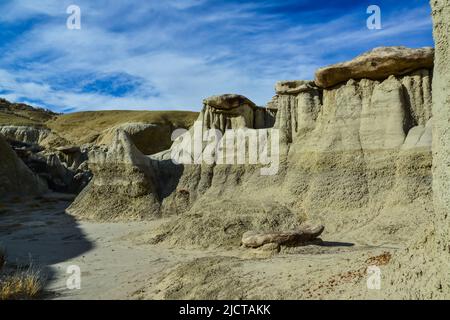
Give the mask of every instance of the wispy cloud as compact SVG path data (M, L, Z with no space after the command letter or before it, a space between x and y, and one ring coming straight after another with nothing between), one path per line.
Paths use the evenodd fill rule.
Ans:
M202 98L214 94L233 92L244 94L262 106L272 97L274 81L285 79L312 79L315 68L352 57L374 47L384 45L405 45L414 47L432 45L430 13L427 4L420 0L396 1L386 0L378 1L382 10L383 30L370 30L366 28L366 8L371 3L364 1L324 1L288 0L284 1L190 0L163 1L49 0L45 1L18 0L1 2L0 8L5 14L0 15L0 48L2 52L0 59L0 95L15 101L30 102L59 111L72 110L125 109L200 109ZM82 30L68 30L66 26L66 7L74 2L82 8Z

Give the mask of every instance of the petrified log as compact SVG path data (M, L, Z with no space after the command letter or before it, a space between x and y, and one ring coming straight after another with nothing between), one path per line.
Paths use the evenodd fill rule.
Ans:
M324 225L319 225L314 227L308 226L301 227L299 230L292 231L268 232L261 232L249 231L243 234L242 240L242 244L246 247L253 248L257 248L269 243L275 243L279 245L292 246L301 245L309 242L315 239L322 233L324 229Z

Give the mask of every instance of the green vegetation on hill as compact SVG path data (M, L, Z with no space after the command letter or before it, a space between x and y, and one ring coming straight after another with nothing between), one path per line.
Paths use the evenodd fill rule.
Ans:
M41 122L24 117L16 115L16 114L9 113L5 113L0 111L0 125L6 125L23 126L44 127L45 125Z
M58 114L51 111L40 108L35 108L31 106L25 104L19 103L11 103L4 99L0 98L0 125L13 125L36 126L45 126L45 122L57 116Z
M170 125L175 128L187 128L191 126L198 116L198 112L176 111L129 111L120 110L116 111L97 111L81 112L61 115L45 123L47 127L69 141L80 143L85 143L90 142L98 136L102 131L124 123L146 123Z
M125 110L95 111L79 112L67 114L57 114L47 110L32 107L24 104L12 103L0 98L0 125L32 126L35 127L46 127L50 129L55 133L68 141L79 144L91 142L97 138L102 131L124 123L147 123L168 125L174 128L189 128L197 118L198 112L180 111L131 111Z

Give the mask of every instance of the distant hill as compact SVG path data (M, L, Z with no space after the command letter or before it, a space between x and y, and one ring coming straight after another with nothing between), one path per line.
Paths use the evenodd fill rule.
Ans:
M58 114L51 111L19 103L12 103L4 99L0 99L0 126L10 125L48 128L60 136L73 143L80 144L94 141L104 130L126 123L147 123L167 125L173 128L187 128L191 126L198 116L198 112L182 111L132 111L126 110L94 111L80 112L65 114Z
M117 126L124 123L148 123L160 125L167 125L173 128L189 128L198 117L198 112L176 111L134 111L116 110L114 111L95 111L71 113L58 116L46 122L46 126L59 135L67 140L80 144L91 142L97 138L104 130Z
M45 122L59 115L47 109L37 108L24 104L20 103L12 103L4 99L0 98L0 125L16 125L45 126Z

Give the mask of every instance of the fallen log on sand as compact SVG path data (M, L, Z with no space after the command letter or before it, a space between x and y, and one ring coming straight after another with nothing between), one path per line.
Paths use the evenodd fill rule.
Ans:
M249 248L257 248L270 243L275 243L279 245L292 246L296 246L301 245L314 240L322 233L324 229L324 225L319 225L314 227L310 226L306 226L302 227L298 230L293 231L279 232L261 232L249 231L243 234L242 239L242 245Z

